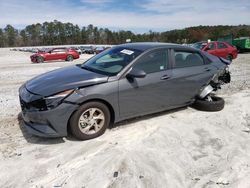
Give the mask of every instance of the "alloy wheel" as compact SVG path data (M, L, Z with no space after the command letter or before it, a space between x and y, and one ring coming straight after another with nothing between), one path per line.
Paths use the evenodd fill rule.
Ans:
M81 132L85 134L90 135L97 133L104 125L105 121L105 116L103 111L98 108L90 108L88 109L82 113L80 117L78 122L78 126Z

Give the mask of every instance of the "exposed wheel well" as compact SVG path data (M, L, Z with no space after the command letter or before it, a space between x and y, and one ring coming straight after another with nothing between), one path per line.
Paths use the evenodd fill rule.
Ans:
M93 99L85 101L79 105L79 107L86 103L91 102L99 102L105 104L108 108L110 112L110 126L108 127L112 127L114 123L115 119L115 113L113 107L106 101L102 99ZM70 133L69 123L72 116L78 109L78 107L71 115L69 119L68 118L67 128L67 132Z
M228 56L231 56L233 59L233 54L231 53L229 53Z

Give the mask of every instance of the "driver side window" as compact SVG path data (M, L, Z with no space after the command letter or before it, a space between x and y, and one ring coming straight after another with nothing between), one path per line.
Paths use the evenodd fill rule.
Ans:
M210 42L208 46L209 50L214 50L215 48L215 43L212 42L211 44Z
M152 52L150 52L139 59L133 67L136 69L145 71L147 74L161 71L165 70L167 68L167 64L168 58L167 49L159 49L161 50L156 50Z

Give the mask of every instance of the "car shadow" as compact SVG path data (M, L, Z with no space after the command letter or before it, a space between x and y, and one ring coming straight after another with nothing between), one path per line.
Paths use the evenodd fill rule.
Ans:
M33 64L37 64L35 65L44 64L51 64L56 63L69 62L70 64L70 61L60 60L49 60L51 61L46 61L41 63L33 62L30 63ZM72 62L72 61L71 60L71 62Z
M237 52L240 54L250 54L250 50L246 50L244 51Z
M48 145L64 143L65 141L64 142L63 138L46 138L40 137L33 135L29 134L25 127L24 122L22 117L21 112L20 112L17 117L18 122L19 126L20 129L26 141L30 143L37 144Z
M111 129L127 125L127 124L138 123L136 122L147 120L153 118L159 117L165 115L169 115L179 111L185 110L189 107L187 106L183 106L185 107L174 108L176 109L167 110L160 112L155 113L146 115L133 118L127 119L117 123L113 124L110 128Z
M20 129L21 130L23 135L27 142L35 144L49 145L56 144L64 143L66 141L62 138L55 138L39 137L28 133L25 127L24 122L22 117L21 112L20 112L17 117ZM122 121L114 124L109 127L109 129L112 129L128 125L129 124L136 123L140 121L142 121L153 118L165 115L169 115L174 113L180 111L184 110L188 108L188 106L184 106L186 107L181 107L174 109L156 113L151 114L138 117L125 120ZM66 140L79 142L80 140L76 139L72 136L70 132L69 132L68 136L64 138L66 138Z

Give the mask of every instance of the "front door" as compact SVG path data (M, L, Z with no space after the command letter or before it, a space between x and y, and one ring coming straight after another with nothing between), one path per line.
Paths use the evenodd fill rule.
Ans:
M208 53L216 56L216 52L217 48L216 47L216 43L214 42L210 42L204 50L205 51L209 52Z
M132 117L162 110L167 106L169 102L168 93L169 84L168 80L171 76L172 73L170 69L168 69L168 49L160 49L149 52L140 58L132 67L134 69L144 70L147 75L143 78L134 78L131 80L124 77L119 80L119 97L120 117Z

